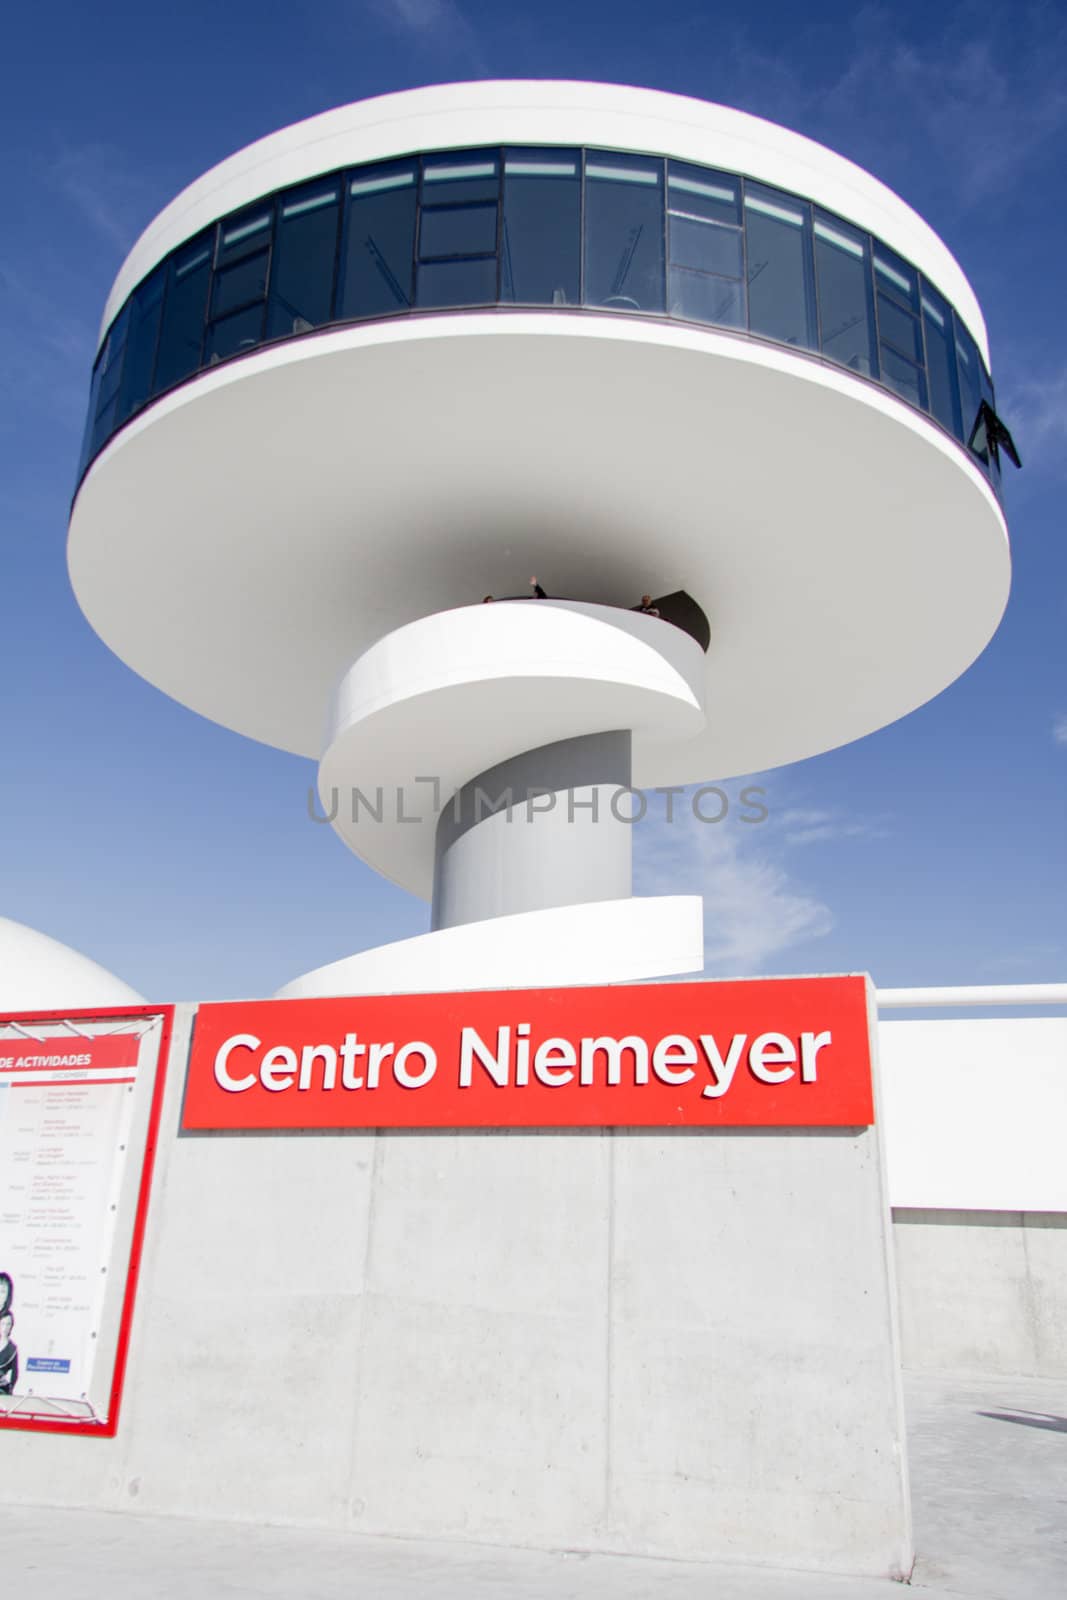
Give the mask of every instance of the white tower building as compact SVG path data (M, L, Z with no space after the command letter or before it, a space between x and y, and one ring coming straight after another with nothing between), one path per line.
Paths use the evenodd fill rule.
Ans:
M996 627L1009 589L1009 551L998 493L1000 444L982 315L960 266L918 215L870 175L809 140L737 111L655 92L581 83L481 82L398 93L332 111L258 141L194 182L147 228L121 269L106 307L68 553L76 596L105 643L151 682L207 717L283 749L321 758L319 790L343 840L377 871L432 902L432 933L332 965L290 984L287 994L607 981L693 971L703 965L698 897L630 898L630 787L685 784L762 770L832 748L891 722L942 690L978 655Z
M339 109L259 141L198 179L150 225L121 269L105 311L68 554L76 596L105 643L159 688L226 727L320 761L319 794L343 840L375 869L432 903L431 932L295 979L288 996L415 996L212 1008L228 1039L207 1069L212 1013L200 1009L190 1065L177 1045L167 1075L146 1304L130 1357L136 1403L103 1473L79 1458L13 1457L20 1492L45 1470L70 1502L342 1529L907 1576L912 1559L891 1228L865 998L853 1042L834 1045L874 1090L845 1122L667 1121L634 1129L608 1097L602 1127L520 1126L503 1098L459 1127L358 1110L358 1139L266 1136L336 1126L310 1117L303 1079L222 1079L218 1063L230 1045L303 1064L384 1016L395 1043L412 1012L494 1006L524 1041L559 1013L559 997L521 991L681 974L703 965L699 896L631 897L633 791L725 779L800 759L877 730L938 693L974 660L997 626L1009 589L1009 552L999 496L1000 451L1015 452L994 411L983 317L961 269L931 230L885 186L828 150L749 115L656 92L577 83L478 83L418 90ZM591 992L608 1012L692 1003L695 1036L724 1072L698 1098L717 1107L747 1046L750 1078L769 1097L793 1071L778 1009L788 979L758 984L760 1023L728 1024L730 984ZM184 1120L205 1071L220 1096L261 1093L272 1107ZM637 1049L599 1021L584 1026L592 1054ZM506 995L416 998L433 990L510 989ZM800 1041L831 1040L825 1016Z

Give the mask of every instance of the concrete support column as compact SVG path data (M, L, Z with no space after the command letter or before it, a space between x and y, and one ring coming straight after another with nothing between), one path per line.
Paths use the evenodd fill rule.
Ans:
M618 790L629 786L631 774L631 733L623 729L558 741L501 762L464 785L444 807L436 829L432 919L433 930L519 912L628 897L632 891L632 825L625 820L630 804L617 798Z

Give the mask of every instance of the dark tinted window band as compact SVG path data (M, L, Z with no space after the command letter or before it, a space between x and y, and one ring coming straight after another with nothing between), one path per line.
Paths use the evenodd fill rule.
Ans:
M873 236L799 197L733 174L644 154L535 146L434 152L329 173L248 204L177 248L134 290L111 324L96 363L79 475L119 428L158 396L223 361L317 329L427 311L494 306L576 308L721 328L791 347L875 382L935 420L966 449L983 399L992 404L993 386L973 340L948 302L916 269ZM970 453L998 489L997 463L975 448Z

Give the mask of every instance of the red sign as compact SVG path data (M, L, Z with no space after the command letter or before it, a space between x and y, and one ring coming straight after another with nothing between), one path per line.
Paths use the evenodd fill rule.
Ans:
M218 1130L403 1127L754 1126L864 1126L874 1122L866 979L838 977L202 1004L197 1013L182 1124L185 1129Z

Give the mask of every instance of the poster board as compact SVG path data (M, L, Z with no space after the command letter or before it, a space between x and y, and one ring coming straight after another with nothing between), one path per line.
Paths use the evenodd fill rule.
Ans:
M88 1012L0 1014L0 1426L112 1436L116 1430L173 1014L172 1007L126 1007Z

